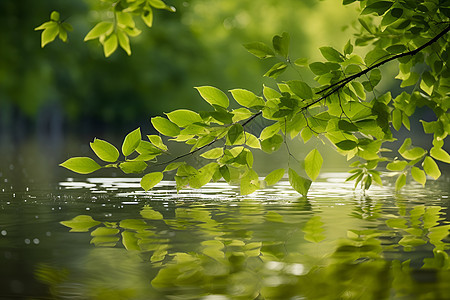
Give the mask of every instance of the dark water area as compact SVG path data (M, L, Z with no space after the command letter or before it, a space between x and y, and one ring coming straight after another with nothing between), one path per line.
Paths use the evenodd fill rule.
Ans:
M286 180L247 196L239 196L239 188L222 182L211 183L199 190L188 189L177 192L174 182L164 181L146 193L139 186L139 179L111 173L98 173L95 177L75 176L56 165L73 155L89 155L89 149L77 139L52 142L30 139L19 146L2 142L0 172L0 299L321 299L450 299L449 218L450 177L444 176L437 181L429 181L425 188L410 181L400 193L395 192L393 185L395 178L384 177L385 187L374 186L365 194L353 189L353 183L344 182L347 174L327 169L313 185L307 198L299 197Z

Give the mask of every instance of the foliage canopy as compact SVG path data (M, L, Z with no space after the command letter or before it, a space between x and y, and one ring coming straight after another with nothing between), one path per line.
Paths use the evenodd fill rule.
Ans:
M312 182L319 174L324 159L316 148L306 156L304 165L300 165L289 150L288 140L298 138L307 143L314 135L329 144L348 159L355 158L348 180L352 180L364 190L369 188L373 182L382 185L380 168L384 166L387 171L397 174L396 189L402 189L408 175L424 186L428 176L437 179L442 174L436 161L450 163L450 155L442 148L450 130L449 108L450 72L448 65L448 32L450 28L450 0L414 1L343 0L343 6L359 2L359 31L341 50L326 46L319 48L324 60L311 63L307 58L292 58L289 51L290 37L286 32L273 37L271 46L257 41L243 45L250 53L261 59L277 60L264 76L276 79L289 68L308 68L314 75L315 83L297 79L277 82L275 89L265 85L258 94L244 89L232 89L228 94L212 86L197 87L199 94L212 108L208 111L197 112L185 109L179 109L151 119L151 124L161 135L149 135L144 140L139 128L128 134L123 141L121 159L118 149L106 141L95 139L90 146L104 165L99 164L87 157L71 158L60 165L74 172L85 174L107 167L119 168L126 173L151 172L142 177L141 185L146 191L162 180L164 173L173 173L178 189L186 187L199 188L209 182L223 179L229 183L240 183L242 194L249 194L260 188L274 184L287 173L291 186L302 195L307 194ZM111 55L119 45L131 55L128 36L140 34L133 17L143 18L147 26L153 25L148 19L152 9L173 9L159 0L124 0L115 2L110 8L114 15L114 23L100 22L86 35L85 40L97 39L102 43L105 56ZM428 150L414 145L411 138L406 138L398 149L390 149L387 143L395 141L394 134L402 128L411 129L412 116L418 109L429 108L436 115L433 121L420 120L425 133L433 135L433 141ZM275 169L262 181L253 168L253 152L256 148L271 154L284 146L289 154L289 169ZM392 61L398 62L398 74L395 78L401 81L402 94L394 95L376 88L382 79L380 67ZM59 36L64 41L70 26L60 22L58 13L52 12L51 20L35 29L42 30L42 47ZM169 159L162 159L170 151L161 136L168 136L170 140L189 145L191 149L188 153ZM206 161L200 168L189 165L182 159L197 153ZM251 132L248 128L250 123L261 118L267 121L261 132ZM389 151L395 151L395 158L385 155ZM155 169L162 165L166 167L161 173ZM309 178L298 175L302 169Z

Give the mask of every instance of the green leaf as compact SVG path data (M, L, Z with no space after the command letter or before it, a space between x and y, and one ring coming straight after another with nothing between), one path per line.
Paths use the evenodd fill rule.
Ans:
M287 83L292 92L298 96L302 99L309 99L313 98L313 93L311 88L309 85L302 81L296 80L291 80L293 81L288 81Z
M353 51L353 44L352 46L350 39L346 44L344 48L344 54L347 55L351 54Z
M298 175L293 169L289 169L288 174L290 183L293 188L302 195L306 196L309 190L310 186L312 182L311 180L304 178Z
M129 38L127 34L123 31L119 30L117 33L118 41L121 48L129 55L131 55L131 50Z
M141 141L141 135L140 128L138 128L128 134L127 135L124 140L122 146L122 152L125 157L126 157L133 153L139 145Z
M168 6L161 0L148 0L149 4L153 7L157 9L164 9Z
M279 132L280 130L280 123L278 122L275 123L266 127L261 131L260 138L262 140L264 140L273 136Z
M402 123L402 114L401 110L397 109L394 109L392 112L392 124L395 130L398 131L400 130Z
M311 181L315 181L320 172L322 166L323 160L323 159L320 153L317 149L313 149L305 158L304 162L305 164L305 171L308 176L313 180Z
M406 161L399 161L397 160L393 162L387 164L386 169L390 170L391 171L403 171L404 169L408 164L408 162Z
M406 51L407 50L406 46L401 44L396 44L398 45L392 45L386 48L386 51L393 54L398 54Z
M59 223L67 227L71 228L70 232L86 232L91 228L100 224L102 223L98 221L96 221L90 216L86 215L79 215L68 221L62 221Z
M36 31L40 30L44 30L48 28L53 27L56 25L56 22L52 21L49 21L45 22L39 26L33 29Z
M274 170L267 175L264 180L265 180L266 184L269 186L276 184L277 182L281 180L284 175L285 171L285 169L281 168L282 169L278 169Z
M41 37L41 45L42 49L46 45L51 42L55 39L59 32L59 27L56 22L51 22L54 24L51 24L42 32Z
M237 123L233 125L232 125L228 131L227 135L227 139L231 146L237 142L243 137L244 129L242 125L238 123Z
M84 41L86 41L98 38L101 36L110 34L112 31L114 27L113 23L109 22L101 22L97 24L88 32L89 33L85 36Z
M174 123L165 118L161 117L155 117L151 119L151 122L155 129L162 134L168 136L172 136L172 137L176 136L181 133L180 132L180 128Z
M399 147L398 152L406 159L410 160L414 160L418 159L422 157L426 154L425 150L419 147L417 147L411 148L411 138L406 138L400 148Z
M224 148L215 148L201 154L200 156L205 158L208 159L216 159L222 157L224 152L223 149Z
M162 150L163 151L167 151L168 149L166 145L163 142L160 136L156 135L147 135L148 138L151 143L156 147Z
M252 193L255 191L259 188L259 180L258 175L253 169L249 169L244 175L241 179L240 190L240 194L243 195L247 195Z
M341 130L351 132L357 131L360 129L355 125L345 120L342 119L338 121L338 128Z
M60 19L60 13L57 11L52 11L51 16L50 14L50 19L53 21L58 22Z
M163 217L161 213L152 209L150 206L144 206L140 213L143 218L153 220L163 220Z
M431 157L427 156L426 156L423 162L423 168L426 173L427 174L435 179L437 179L440 177L441 173L438 166L434 160Z
M91 236L106 236L115 235L119 233L119 229L115 228L102 227L98 227L93 231L91 232Z
M101 167L100 165L90 158L88 157L73 157L60 164L60 166L64 167L74 172L81 174L88 174L100 169Z
M140 173L144 171L147 167L148 165L143 161L127 161L126 162L122 162L119 166L122 171L127 174L136 173Z
M241 89L233 89L235 90L230 90L234 99L242 106L249 108L255 107L264 106L265 104L264 100L260 97L257 96L253 93L247 90Z
M403 172L397 179L395 184L395 188L397 192L398 191L406 184L406 176Z
M95 138L93 142L90 143L90 146L97 156L104 161L109 162L116 162L119 157L119 152L116 147L109 143L109 142L99 139Z
M275 56L275 54L271 48L265 44L261 42L255 42L251 43L245 44L243 46L252 54L261 59L265 59L266 58Z
M343 56L340 52L335 49L331 47L320 47L319 49L322 54L324 57L326 59L331 62L343 62Z
M335 144L340 149L348 151L353 149L357 147L357 143L354 141L349 140L346 140L339 142Z
M217 105L226 108L229 106L229 100L225 93L218 89L214 87L210 86L203 86L201 87L195 87L200 94L202 98L212 105Z
M331 71L330 70L326 64L321 62L314 62L309 65L310 70L316 75L322 75L326 74Z
M286 63L282 62L278 62L269 69L263 76L266 77L274 78L275 79L285 71L288 65Z
M261 148L264 152L268 153L272 153L277 151L281 146L284 140L282 136L278 134L273 135L273 136L262 141L261 142Z
M177 126L182 127L186 127L194 123L202 123L203 121L200 115L197 113L190 110L182 109L180 109L166 114L170 121L176 124Z
M301 67L309 65L308 64L308 59L306 58L298 58L300 59L296 59L294 63L296 65Z
M390 1L375 1L375 2L369 5L367 5L361 13L361 15L367 15L365 14L375 13L379 15L380 16L384 14L394 3Z
M143 11L141 15L141 18L148 27L152 27L153 23L153 9L152 11L151 7L146 7Z
M147 175L143 176L140 182L141 187L146 191L147 191L152 188L157 184L163 179L163 173L161 172L152 172L154 173L145 174Z
M277 35L274 36L272 41L273 43L273 47L276 52L286 58L288 57L289 53L289 48L290 38L288 33L287 32L283 32L281 36Z
M430 155L435 159L439 160L443 162L448 163L450 164L450 155L444 149L440 148L433 147L430 151Z
M384 50L379 48L376 48L371 51L367 53L364 60L367 67L368 66L369 67L375 64L379 63L385 59L389 58L390 56L390 54Z
M417 167L412 167L411 172L411 174L414 180L419 183L425 186L426 180L426 176L425 172Z
M105 57L109 57L112 53L114 53L118 46L118 41L117 34L114 33L112 34L106 38L103 44L104 53Z

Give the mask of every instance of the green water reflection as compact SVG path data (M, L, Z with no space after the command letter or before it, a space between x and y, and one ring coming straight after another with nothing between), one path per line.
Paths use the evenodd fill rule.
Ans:
M71 237L84 237L89 250L78 257L76 264L37 264L34 275L37 280L48 287L50 295L56 299L70 298L83 299L450 299L449 223L446 213L448 209L448 183L442 182L426 193L426 198L412 186L407 194L395 195L387 187L374 192L371 196L358 195L338 180L334 182L330 179L316 185L315 191L309 199L296 197L284 186L245 198L237 196L232 188L220 185L207 188L199 195L194 190L175 195L168 186L147 194L113 187L123 203L136 202L134 214L126 214L123 218L105 217L95 213L74 214L60 223L66 230L65 240L70 241ZM327 187L331 188L328 196L321 194Z

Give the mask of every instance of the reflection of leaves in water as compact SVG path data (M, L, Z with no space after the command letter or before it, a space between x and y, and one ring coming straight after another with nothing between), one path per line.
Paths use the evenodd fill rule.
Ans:
M92 242L97 246L117 247L119 240L128 253L135 253L148 262L156 272L151 281L152 288L169 297L182 297L186 299L196 299L202 295L225 295L232 298L247 299L284 299L301 296L307 299L335 299L336 295L344 299L386 299L394 295L398 297L412 295L441 295L447 289L445 284L434 290L426 289L420 292L417 276L428 270L433 270L436 281L447 282L450 276L449 243L445 240L448 236L450 225L444 223L441 214L442 208L437 206L416 206L407 212L405 204L400 207L400 216L389 215L385 223L391 229L387 240L385 229L348 229L347 236L331 244L325 241L324 229L334 225L317 213L310 217L281 213L262 206L251 205L244 200L238 208L230 207L225 211L215 211L199 205L175 208L175 217L166 218L148 205L141 210L141 219L126 219L116 223L102 223L84 215L62 223L70 227L72 231L97 227L91 232ZM411 268L410 261L386 260L386 253L393 252L393 247L407 251L423 245L434 246L433 257L425 258L421 269ZM381 204L367 201L359 203L352 213L353 217L372 222L381 216ZM298 246L306 241L325 247L326 251L301 253ZM274 228L273 232L255 233L257 228ZM49 285L58 285L60 282L46 280ZM191 239L187 243L180 239L187 238ZM172 239L168 233L174 234Z

